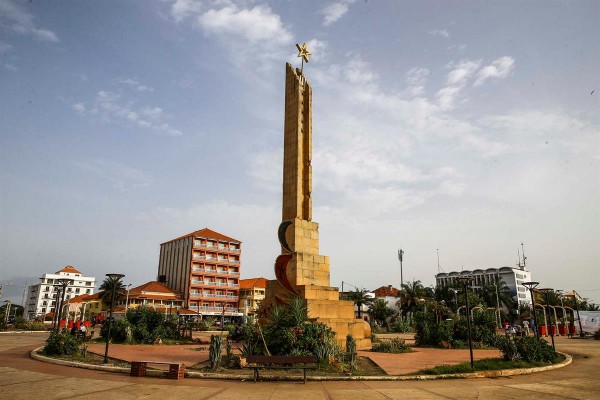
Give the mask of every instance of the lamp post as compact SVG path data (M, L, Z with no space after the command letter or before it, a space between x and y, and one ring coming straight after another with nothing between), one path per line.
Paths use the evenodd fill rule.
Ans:
M127 286L126 299L125 310L125 314L127 314L128 308L128 300L130 288L132 284L128 284Z
M549 293L553 290L549 288L545 288L543 289L539 289L540 292L544 293L546 301L546 305L550 308L549 299ZM551 322L550 327L550 333L552 344L553 350L556 351L555 347L554 336L554 328ZM549 309L548 312L549 314Z
M108 354L110 335L111 327L113 312L115 297L115 292L116 286L125 275L121 274L111 274L105 274L112 282L111 304L110 306L107 332L106 341L104 358L103 362L104 364L108 363Z
M522 285L528 288L530 292L532 302L532 306L534 321L535 328L534 331L535 336L539 339L538 326L535 308L535 301L534 290L539 284L539 282L536 282L532 281L530 282L523 282Z
M56 330L57 334L60 330L60 323L62 311L64 304L67 286L69 286L75 280L68 278L61 278L57 280L62 290L62 294L60 304L58 308L54 308L58 310L58 316Z
M450 291L454 293L454 298L455 306L457 309L458 311L458 303L457 296L458 290L454 288L451 288Z
M456 279L463 285L464 289L466 308L467 323L470 358L471 368L474 369L473 349L472 345L471 328L470 316L468 298L468 292L467 288L472 281L473 277L469 275L464 275L466 276L461 276Z
M224 302L222 302L222 312L221 327L222 333L224 330L224 321L225 311L225 307L226 303Z
M501 328L500 308L499 305L499 296L498 289L499 277L498 275L494 278L497 278L494 280L494 284L496 291L496 304L497 302L496 312L497 318L498 328Z
M11 306L11 301L9 300L5 300L4 303L6 303L5 308L5 324L8 324L9 319L9 315Z
M579 336L582 338L586 337L585 336L584 332L583 332L581 320L577 303L577 294L573 289L573 295L575 308L577 315L577 319L578 317L580 331Z

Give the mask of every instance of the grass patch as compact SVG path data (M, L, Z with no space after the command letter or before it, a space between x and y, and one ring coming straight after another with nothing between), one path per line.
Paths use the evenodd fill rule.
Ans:
M415 375L435 375L452 374L467 373L477 371L483 371L509 369L529 368L546 366L550 364L542 362L514 361L509 361L499 358L491 358L474 361L474 369L471 369L470 363L463 363L455 365L442 365L418 371ZM564 356L559 355L553 360L553 364L558 363L564 360Z

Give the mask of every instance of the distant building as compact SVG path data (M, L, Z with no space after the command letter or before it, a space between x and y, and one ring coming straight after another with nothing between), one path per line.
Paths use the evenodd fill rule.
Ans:
M398 297L401 290L395 288L391 285L386 286L382 286L378 288L373 291L374 297L376 299L381 299L385 301L388 307L392 308L396 310L399 310L396 304L399 299Z
M75 320L92 320L96 315L100 315L104 309L109 309L103 303L101 297L100 297L103 292L99 292L92 294L83 294L70 299L68 305L69 312L73 313Z
M259 278L245 279L239 281L240 288L239 295L239 311L245 315L255 315L258 309L260 304L265 298L266 283L267 279L262 277Z
M521 283L531 281L531 272L526 270L523 266L517 267L509 267L505 266L500 268L476 269L471 271L467 270L445 273L440 273L436 275L436 285L441 286L454 286L458 277L464 275L472 275L474 279L471 286L475 292L485 285L493 285L498 277L502 279L506 285L513 293L513 297L517 304L517 308L521 305L526 305L531 306L531 298L529 290Z
M124 313L126 309L139 307L143 305L154 309L162 313L175 313L184 306L184 302L181 293L159 282L151 281L131 289L127 292L119 296L119 299L115 301L115 308L114 312L119 313Z
M203 315L222 315L224 310L227 317L243 315L238 311L239 305L239 282L241 258L241 242L235 239L205 228L161 244L157 280L182 294L184 307L198 312Z
M67 266L56 273L49 273L42 275L40 283L28 286L26 298L27 300L26 305L25 316L29 319L44 316L50 312L54 313L57 306L58 294L60 285L56 282L60 279L67 278L73 279L73 283L67 287L66 293L64 298L66 303L70 299L83 294L93 294L95 285L95 277L89 277L83 276L81 272L71 266Z

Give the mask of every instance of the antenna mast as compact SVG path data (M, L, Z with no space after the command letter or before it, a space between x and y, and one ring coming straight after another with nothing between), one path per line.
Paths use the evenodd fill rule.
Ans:
M438 275L440 272L440 268L439 253L439 249L436 249L437 253L437 259Z
M524 247L523 242L521 243L523 258L523 271L526 267L526 261L527 257L525 255L524 251Z

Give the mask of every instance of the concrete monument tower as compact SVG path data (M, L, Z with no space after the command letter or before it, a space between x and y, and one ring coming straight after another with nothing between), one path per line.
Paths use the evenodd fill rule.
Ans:
M263 314L276 304L288 303L292 297L298 296L306 300L309 318L327 324L336 332L336 338L340 344L344 344L347 334L352 334L360 347L370 346L370 327L366 322L355 318L354 313L355 307L353 302L339 300L338 288L330 286L330 268L329 257L319 254L319 245L318 224L312 221L312 88L303 73L304 61L308 62L309 52L305 45L297 45L302 62L302 69L294 68L287 62L286 69L283 180L282 221L279 227L278 235L281 246L281 255L277 257L275 264L276 280L268 281L266 287L266 296L262 309Z

